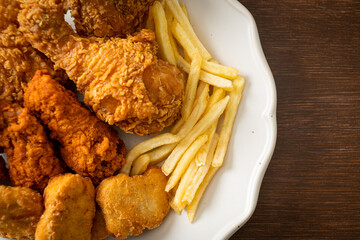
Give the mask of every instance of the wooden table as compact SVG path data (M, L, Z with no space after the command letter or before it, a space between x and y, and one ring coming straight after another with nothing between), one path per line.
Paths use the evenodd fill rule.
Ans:
M277 117L278 125L278 137L275 151L262 184L257 207L253 217L230 239L360 239L360 25L360 0L239 0L243 5L248 8L256 20L262 45L275 79L278 97Z

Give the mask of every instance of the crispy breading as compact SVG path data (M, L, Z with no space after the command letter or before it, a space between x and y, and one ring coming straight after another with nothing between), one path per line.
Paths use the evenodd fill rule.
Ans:
M52 76L63 83L65 83L67 78L65 72L61 70L54 71L53 66L53 62L44 55L32 47L26 40L22 33L18 29L17 17L19 10L19 3L14 0L0 0L0 100L3 99L11 101L15 101L21 103L23 99L23 89L29 81L30 81L36 70L43 69L47 69Z
M95 213L95 189L89 178L80 177L80 175L67 173L67 174L57 176L51 179L44 192L44 202L45 210L37 226L35 236L37 240L46 240L50 239L55 240L89 240L91 237L91 231L93 220Z
M35 234L36 226L43 212L43 199L41 195L34 190L24 187L14 187L4 186L0 185L0 236L5 238L28 239L35 239Z
M112 125L116 125L127 132L143 135L159 131L173 123L179 116L184 94L184 77L178 68L156 57L157 47L154 33L145 29L125 39L117 38L106 39L93 37L89 38L79 37L64 20L64 10L66 1L22 0L22 8L19 15L20 29L32 45L54 61L56 65L66 71L70 79L76 83L78 90L84 94L84 102L92 108L99 118Z
M0 146L2 146L7 154L7 158L9 166L9 173L11 181L14 185L28 187L42 192L46 186L50 178L57 175L65 172L59 159L55 156L52 144L49 140L43 127L35 117L31 115L28 109L20 107L18 104L8 102L4 100L0 100L0 114L3 118L8 126L4 129L0 135Z
M1 182L7 179L8 177L8 169L6 167L5 161L1 155L0 158L0 182Z
M145 228L150 229L154 228L160 225L163 220L168 213L170 208L169 202L170 194L164 190L167 182L167 178L159 167L152 167L143 174L132 177L122 174L106 179L98 186L96 199L104 214L107 228L114 237L121 238L125 238L130 235L140 235Z
M96 210L92 228L91 233L91 240L102 240L106 238L110 234L106 227L106 225L103 213L102 212L102 211L98 205L96 205Z
M99 37L111 37L118 36L123 37L136 31L140 30L147 17L149 9L149 6L153 4L154 0L77 0L72 9L72 17L74 17L74 21L78 34L87 36L92 35Z
M62 158L69 167L77 173L86 177L90 177L95 185L99 184L104 178L112 176L115 172L121 168L125 162L125 147L123 141L119 138L115 129L111 128L105 123L100 120L78 101L76 95L72 92L66 89L50 77L46 71L38 71L29 83L24 95L24 105L37 114L50 131L50 137L56 140L60 143L60 150Z

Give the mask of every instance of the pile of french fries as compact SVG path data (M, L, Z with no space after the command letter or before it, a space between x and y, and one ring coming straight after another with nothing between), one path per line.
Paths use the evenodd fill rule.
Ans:
M190 23L185 6L179 4L178 0L166 0L164 1L156 1L150 10L147 27L155 32L156 38L159 45L159 53L161 58L175 65L187 73L184 102L182 108L182 118L175 123L170 132L159 135L142 142L131 149L126 156L127 161L121 172L126 174L135 175L142 174L148 166L157 164L164 160L162 167L163 173L169 177L165 191L172 191L173 195L171 206L179 215L186 207L189 221L193 221L198 205L207 186L216 172L223 163L226 153L237 111L242 95L245 81L243 77L238 76L238 69L221 65L212 59L210 54L205 48L196 35ZM223 116L223 121L218 120Z

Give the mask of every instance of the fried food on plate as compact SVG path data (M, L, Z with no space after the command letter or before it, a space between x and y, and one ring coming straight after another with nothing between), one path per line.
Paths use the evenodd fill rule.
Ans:
M9 172L11 181L14 185L28 187L42 192L46 186L50 178L59 174L64 173L64 170L59 159L55 156L52 144L47 137L44 128L34 116L30 114L28 109L20 107L18 104L9 102L4 100L0 100L0 114L8 126L4 130L0 132L0 146L2 146L7 154L7 158L9 165Z
M57 176L51 179L44 192L44 202L45 210L37 226L35 236L37 240L46 240L50 239L55 240L89 240L91 237L91 231L93 220L95 213L95 189L89 178L80 177L80 175L67 173L67 174Z
M21 103L23 99L23 89L30 80L37 69L47 69L52 76L64 83L66 80L66 73L62 70L55 71L53 68L53 62L44 55L33 48L26 40L22 33L18 29L19 24L17 20L17 16L19 11L19 2L12 0L0 0L0 99L5 99L11 101L16 101Z
M170 195L165 190L165 186L168 178L164 175L159 167L153 167L146 171L144 175L139 175L132 177L122 174L106 179L98 186L96 199L104 214L107 228L114 237L121 238L125 238L130 235L140 235L145 228L151 229L159 226L169 211L170 207L169 202Z
M116 125L127 132L143 135L159 131L173 123L179 116L184 93L184 80L183 75L177 67L157 58L157 46L153 32L145 29L125 39L117 38L106 39L93 37L89 38L79 37L64 19L64 12L66 12L66 1L45 1L21 0L23 8L19 15L20 29L32 45L54 61L57 67L64 69L67 73L70 79L76 83L78 90L84 94L84 102L92 108L99 118L112 125Z
M91 233L91 240L102 240L104 239L110 234L106 227L106 223L102 211L98 205L96 205L96 210L92 228Z
M35 234L36 226L38 222L43 211L43 201L42 197L39 193L34 190L24 187L14 187L4 186L0 185L0 237L8 238L25 239L35 239Z
M140 30L148 15L149 7L155 0L78 0L72 8L72 18L73 16L77 32L81 35L87 35L85 36L93 35L99 37L111 37L115 36L126 37L126 35L134 32Z
M0 156L0 182L6 180L8 176L8 168L7 170L6 165L4 160L2 156Z
M50 137L57 140L60 144L60 151L63 159L68 166L77 173L83 176L91 178L96 185L100 183L104 178L112 176L125 162L125 147L123 142L118 136L117 132L99 119L94 115L78 101L75 94L67 90L48 75L47 71L37 71L34 77L29 83L24 96L24 105L32 111L36 112L42 121L50 131Z

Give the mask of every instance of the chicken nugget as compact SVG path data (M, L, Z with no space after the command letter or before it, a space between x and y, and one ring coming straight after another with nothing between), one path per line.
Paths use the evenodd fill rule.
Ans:
M152 229L160 225L163 220L168 213L170 208L169 202L170 194L164 190L167 182L167 178L159 167L152 167L143 174L132 177L122 174L106 179L98 186L96 199L104 214L107 228L114 237L121 238L125 238L130 235L140 235L145 228Z
M43 199L41 195L34 190L24 187L14 187L4 186L0 185L0 237L22 239L35 239L35 234L36 226L38 222L43 211Z
M42 192L46 186L50 178L57 175L65 172L60 161L55 155L52 144L47 137L44 128L34 116L30 114L29 110L21 107L17 104L8 102L4 100L0 100L0 114L7 126L0 135L0 146L4 147L9 165L9 170L10 180L14 185L28 187Z
M89 178L80 177L80 175L67 173L67 174L57 176L51 179L44 192L44 200L45 210L37 226L35 236L37 240L46 240L50 239L55 240L89 240L91 237L91 230L95 213L95 189Z
M106 238L109 234L109 231L107 230L105 221L104 216L100 207L97 204L96 209L95 216L94 218L93 225L91 233L91 240L102 240Z
M115 129L111 128L105 123L100 120L77 100L76 95L72 92L67 90L48 75L47 71L38 71L30 82L25 92L24 101L25 106L39 115L43 123L47 126L51 133L50 137L57 140L60 144L60 149L61 155L67 165L78 174L85 177L90 177L95 185L99 184L104 178L111 176L125 164L125 146L123 142L119 137Z

